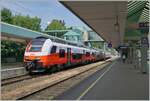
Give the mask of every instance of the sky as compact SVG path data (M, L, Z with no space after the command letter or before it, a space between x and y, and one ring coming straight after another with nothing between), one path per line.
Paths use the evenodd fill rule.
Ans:
M34 16L32 17L36 16L40 18L41 18L42 22L41 20L41 26L43 30L45 29L48 24L49 23L54 19L64 20L66 24L67 27L74 26L83 26L87 28L88 29L90 28L85 24L77 17L70 11L66 8L60 3L59 4L58 0L0 0L0 7L3 8L7 8L11 10L13 14L18 14L27 15Z

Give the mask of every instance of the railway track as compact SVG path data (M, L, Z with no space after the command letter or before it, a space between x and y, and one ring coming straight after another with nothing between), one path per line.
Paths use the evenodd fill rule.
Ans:
M17 82L27 79L32 78L30 76L26 74L27 75L23 75L10 78L4 79L1 80L1 86L3 86Z
M28 82L22 82L22 84L16 85L11 84L13 85L3 86L2 85L2 90L1 95L2 93L2 99L7 100L16 100L16 99L18 100L27 99L31 97L33 95L35 95L43 91L48 89L49 88L55 88L56 85L60 85L60 84L68 81L68 80L79 78L79 77L82 78L82 75L81 77L78 75L81 75L85 73L86 74L92 74L87 72L89 71L93 71L92 70L96 71L93 69L101 65L107 63L105 62L97 62L99 63L88 64L90 65L83 66L69 70L59 72L54 74L41 77L36 78L29 80L24 80ZM15 89L12 89L16 87L18 87L18 88L14 90ZM84 75L83 77L85 77Z
M39 75L30 76L29 74L25 74L25 75L18 76L10 78L4 79L1 80L1 86L5 86L13 83L21 82L21 81L30 79L38 77Z

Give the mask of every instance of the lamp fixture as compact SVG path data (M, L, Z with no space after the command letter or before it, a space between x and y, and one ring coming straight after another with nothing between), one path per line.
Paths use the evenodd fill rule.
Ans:
M116 31L119 32L119 27L118 18L118 14L116 17L116 23L114 24L115 28Z

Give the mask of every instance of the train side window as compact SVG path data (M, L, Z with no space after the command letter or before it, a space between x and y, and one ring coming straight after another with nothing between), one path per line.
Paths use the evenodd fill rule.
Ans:
M85 54L85 50L83 50L83 54Z
M65 50L64 49L60 49L59 52L59 57L63 58L64 56L65 58Z
M90 52L86 52L86 56L89 57L90 56Z
M72 57L74 58L72 59L81 59L82 58L82 54L78 53L73 53Z
M56 46L52 46L51 53L56 53L57 46L56 48Z
M95 56L95 54L96 53L92 52L92 55Z

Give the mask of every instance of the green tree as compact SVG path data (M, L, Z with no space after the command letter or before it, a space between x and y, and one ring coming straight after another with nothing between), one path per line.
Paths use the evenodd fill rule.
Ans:
M15 15L13 18L13 24L19 26L29 29L37 31L41 31L41 27L40 22L41 24L41 19L37 17L30 17L29 15L25 16L22 16L20 13L19 15Z
M11 57L16 57L16 59L20 58L19 62L20 61L24 60L23 59L23 57L26 45L21 43L17 43L13 41L6 40L2 40L1 43L1 54L2 52L1 57L3 61L4 58Z
M65 23L64 20L62 20L64 21L55 19L53 20L52 21L47 27L45 30L62 30L66 29Z
M16 15L12 15L11 11L9 9L5 8L4 7L1 11L1 21L12 24L23 27L29 29L37 31L41 31L41 24L40 26L41 22L41 19L37 17L30 17L29 15L25 16L24 16L20 14Z
M9 23L12 23L12 14L10 10L6 8L3 8L1 11L1 21Z

